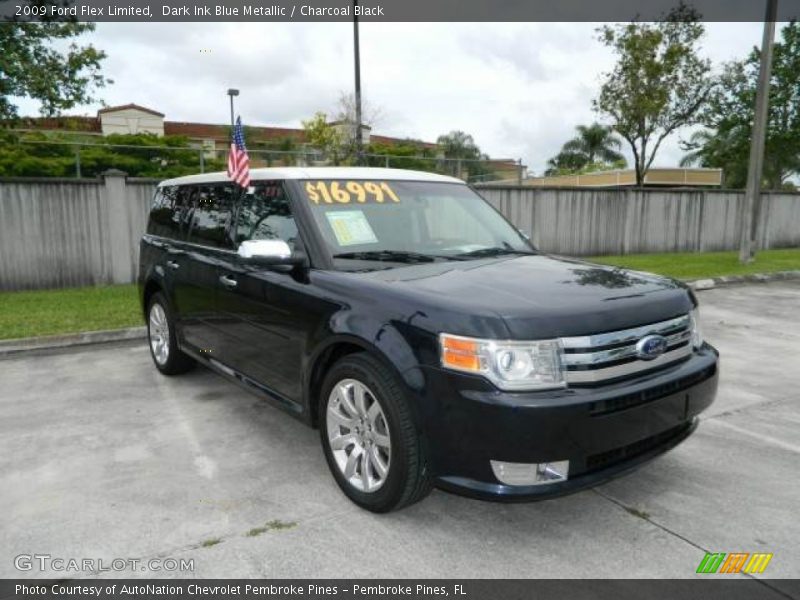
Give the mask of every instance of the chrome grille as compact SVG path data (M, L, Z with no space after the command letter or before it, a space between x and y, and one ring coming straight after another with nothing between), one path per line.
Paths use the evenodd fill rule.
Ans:
M679 317L660 322L628 329L594 335L560 338L564 352L562 359L565 368L567 384L591 384L619 378L629 377L638 373L658 368L691 355L691 320L688 314ZM636 345L641 338L653 334L663 335L667 341L667 350L654 360L642 360L637 356Z

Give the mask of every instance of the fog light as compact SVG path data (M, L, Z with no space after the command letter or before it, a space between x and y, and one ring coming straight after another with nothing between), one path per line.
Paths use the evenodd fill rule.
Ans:
M490 463L494 474L499 481L508 485L536 485L560 482L568 479L569 460L544 463L522 463L504 462L491 460Z

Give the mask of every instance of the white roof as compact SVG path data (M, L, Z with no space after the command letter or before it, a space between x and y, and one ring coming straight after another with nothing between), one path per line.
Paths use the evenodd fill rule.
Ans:
M250 171L251 181L283 179L350 179L373 180L401 180L431 182L464 183L464 181L453 177L421 171L385 168L355 167L280 167L278 168L257 168ZM203 183L226 182L230 181L226 172L215 172L202 174L185 176L163 181L160 185L165 186Z

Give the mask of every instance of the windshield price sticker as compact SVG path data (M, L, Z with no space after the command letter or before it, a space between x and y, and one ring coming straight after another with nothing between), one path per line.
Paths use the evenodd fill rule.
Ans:
M340 210L327 212L325 214L340 246L345 246L377 243L378 240L365 215L362 210Z
M319 181L315 182L309 181L305 183L305 190L309 200L315 204L353 204L370 202L379 203L390 202L399 203L400 199L387 182L365 181L361 182L357 181Z

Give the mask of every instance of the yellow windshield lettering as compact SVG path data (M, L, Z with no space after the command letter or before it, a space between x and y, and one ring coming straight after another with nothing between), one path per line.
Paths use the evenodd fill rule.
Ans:
M401 200L387 182L365 181L307 181L304 187L308 200L316 204L329 204L374 203L383 204L387 199L397 204Z

